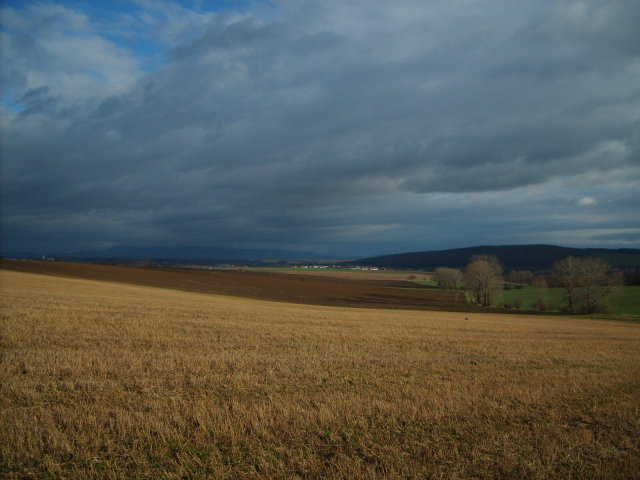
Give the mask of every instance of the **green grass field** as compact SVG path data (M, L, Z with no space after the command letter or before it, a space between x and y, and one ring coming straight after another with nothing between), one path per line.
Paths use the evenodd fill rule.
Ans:
M640 286L624 286L612 294L609 301L610 313L620 315L640 315ZM516 305L520 302L520 308L524 310L530 309L535 310L538 297L538 293L536 288L527 286L521 289L503 290L501 302L507 305ZM559 288L549 288L546 292L546 297L551 307L550 311L557 311L566 303L563 291Z
M611 312L617 314L625 314L640 315L640 286L626 286L614 293L611 298Z

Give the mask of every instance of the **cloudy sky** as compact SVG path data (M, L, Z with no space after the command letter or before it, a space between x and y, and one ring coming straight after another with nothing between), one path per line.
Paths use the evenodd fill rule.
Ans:
M351 256L491 244L550 243L571 246L640 248L640 1L472 0L274 0L267 2L196 0L31 1L3 0L0 17L2 94L1 139L2 244L4 251L62 252L125 245L285 248Z

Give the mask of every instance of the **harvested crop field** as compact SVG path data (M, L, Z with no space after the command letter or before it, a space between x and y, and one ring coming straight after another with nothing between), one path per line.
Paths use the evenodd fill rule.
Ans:
M637 478L640 467L640 327L636 324L541 316L474 314L397 310L356 309L288 304L2 270L2 367L0 466L3 478L168 478L255 479L590 478L622 479Z
M479 311L476 307L467 305L464 293L423 287L411 281L390 279L384 280L369 280L315 276L300 274L266 273L219 270L202 270L159 268L143 268L58 262L0 260L0 267L13 270L88 279L112 281L206 293L211 293L292 303L354 307L415 309L428 310Z

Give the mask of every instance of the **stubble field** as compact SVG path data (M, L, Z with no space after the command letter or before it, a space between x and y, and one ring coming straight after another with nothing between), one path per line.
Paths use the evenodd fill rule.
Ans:
M289 304L79 279L0 270L2 301L1 471L4 478L210 478L214 479L533 478L637 478L640 470L640 328L637 324L538 316L363 309Z

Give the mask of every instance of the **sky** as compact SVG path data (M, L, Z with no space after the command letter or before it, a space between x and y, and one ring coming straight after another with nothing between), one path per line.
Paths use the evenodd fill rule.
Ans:
M583 247L640 248L640 1L490 0L374 0L166 1L162 0L62 1L1 1L0 6L1 117L0 123L1 250L52 253L95 250L117 246L205 246L292 249L346 257L474 246L541 243Z

